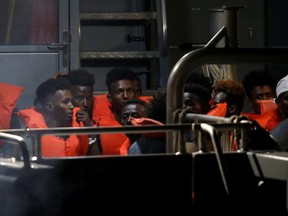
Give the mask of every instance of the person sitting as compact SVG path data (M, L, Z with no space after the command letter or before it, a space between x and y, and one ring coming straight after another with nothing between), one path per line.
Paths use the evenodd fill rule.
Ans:
M203 74L204 73L194 72L191 74L190 74L186 82L187 84L191 83L192 84L198 84L204 87L205 87L206 91L207 90L210 94L212 98L213 88L213 87L211 79Z
M189 76L188 81L184 84L183 99L183 104L182 109L178 109L173 113L173 117L174 121L179 121L183 123L186 121L185 117L186 113L205 114L210 110L210 106L212 93L212 86L209 78L200 73L194 73Z
M215 82L214 89L213 104L210 111L206 114L208 115L215 116L224 117L228 118L234 116L240 116L244 105L244 101L246 96L245 90L242 83L236 80L218 80ZM235 136L231 134L227 137L227 141L229 138L229 142L223 143L222 148L229 151L233 151L238 149L239 145L236 138L237 134L236 132ZM210 151L214 149L211 145L206 144L206 150Z
M210 110L211 92L208 87L198 83L187 83L184 85L183 102L183 107L178 117L180 122L183 123L187 122L184 115L188 113L201 114L205 114ZM194 133L193 135L191 130L189 130L185 132L185 136L186 148L188 152L190 152L195 151L196 147L195 143L194 145L195 139L195 135ZM182 140L176 140L179 144ZM176 138L179 139L180 137Z
M76 118L78 122L82 122L84 126L95 126L98 124L92 119L93 103L94 98L93 91L94 86L95 82L95 77L84 68L79 68L70 71L64 76L69 80L71 84L72 100L71 100L74 107L78 107L80 108L76 113ZM101 154L101 147L99 135L89 135L89 155L97 155Z
M288 75L287 75L278 81L276 88L276 97L275 101L279 109L279 111L281 115L281 119L282 121L288 118Z
M71 84L66 78L59 78L55 79L51 78L41 83L36 90L36 96L33 107L18 111L17 114L27 128L41 128L64 127L83 127L83 122L77 123L75 112L79 110L73 107L72 101ZM73 134L69 136L47 135L43 135L41 139L41 155L44 157L56 157L79 156L83 156L87 155L88 149L88 135L79 135Z
M213 97L213 104L211 110L206 114L210 115L224 117L229 117L233 115L241 115L242 110L244 105L244 102L246 95L244 87L242 83L236 80L217 80L214 86L214 91L215 93Z
M183 109L187 111L185 112L200 114L205 114L210 110L210 106L211 94L208 89L203 86L203 85L196 83L187 83L184 85L183 102Z
M105 126L121 126L121 110L124 102L130 99L135 98L140 98L149 101L149 97L141 97L142 91L141 83L139 78L137 74L129 69L124 68L120 69L114 69L109 72L106 77L106 83L108 90L108 94L104 94L98 95L94 98L93 113L93 119L100 127ZM100 139L102 150L102 154L107 155L120 155L120 151L121 147L127 138L126 134L117 133L119 134L101 134Z
M246 92L247 98L248 96L249 103L252 109L252 113L260 115L261 113L260 105L258 102L262 100L272 100L274 99L276 95L275 96L276 81L272 74L271 75L268 71L258 70L252 70L243 77L242 82Z
M138 118L147 117L147 115L146 110L148 105L145 101L135 98L134 98L124 102L124 103L121 110L121 124L124 125L131 125L130 118Z
M249 100L249 104L250 104L252 108L252 112L244 112L241 114L247 117L252 121L255 120L261 127L268 131L271 131L281 121L281 117L279 116L278 109L277 105L274 100L276 96L275 91L276 85L276 81L272 74L267 71L257 70L259 71L253 70L244 76L242 82Z
M166 133L159 132L155 133L154 131L149 133L142 133L141 137L136 141L132 143L128 151L128 155L141 154L165 153L166 153ZM130 122L135 126L146 125L162 125L166 124L166 91L160 90L153 96L146 110L147 118L137 118Z
M124 126L129 126L133 125L133 121L130 120L134 119L143 118L147 117L147 115L146 110L148 105L145 101L138 99L135 98L128 100L124 103L122 108L121 111L121 124ZM127 138L125 144L122 145L120 152L121 155L126 155L128 154L128 150L132 143L133 143L142 136L141 135L141 134L130 133L126 133Z
M278 106L279 111L281 118L281 120L278 125L273 128L270 133L275 140L278 144L281 150L286 151L288 151L288 135L287 131L288 127L288 75L287 75L281 79L280 80L277 84L276 89L276 96L277 96L276 100L275 100Z

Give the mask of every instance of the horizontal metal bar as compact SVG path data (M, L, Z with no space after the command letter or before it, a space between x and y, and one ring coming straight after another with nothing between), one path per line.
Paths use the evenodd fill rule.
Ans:
M80 17L81 21L85 21L83 20L90 21L96 21L101 20L99 21L107 20L111 21L122 20L154 20L158 17L157 16L156 12L131 12L129 13L80 13Z
M144 126L136 126L114 127L81 127L76 128L70 127L45 128L38 128L16 129L12 129L0 130L0 132L4 132L7 133L20 135L24 136L28 135L33 136L37 136L47 134L59 135L76 134L92 134L115 133L133 133L162 132L180 130L187 129L191 129L191 124L167 124L169 125L164 125L156 126L158 125Z
M136 126L114 127L83 127L79 128L67 127L45 128L18 129L10 129L0 130L0 132L12 134L16 134L20 136L39 136L47 134L57 135L78 134L88 134L121 133L151 133L164 132L184 130L191 130L193 124L196 128L202 123L185 123L183 124L171 124L156 126L158 125L144 126ZM213 122L215 123L208 123L218 130L227 129L240 129L251 125L251 122L237 123L229 123L225 122L219 123Z
M83 59L147 59L158 58L160 57L160 53L157 51L126 51L112 52L106 51L100 52L101 51L97 52L80 52L80 58Z

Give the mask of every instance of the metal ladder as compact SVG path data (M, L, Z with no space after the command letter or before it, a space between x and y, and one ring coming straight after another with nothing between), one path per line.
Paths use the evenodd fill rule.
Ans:
M71 8L80 13L70 14L71 26L71 34L76 40L72 41L71 52L71 68L84 67L109 67L113 66L117 67L124 65L128 67L138 67L144 70L140 71L146 76L147 89L155 89L159 88L160 78L159 74L161 58L167 56L167 34L165 0L141 1L119 1L115 0L105 1L87 1L71 0ZM113 35L114 29L119 28L119 35ZM103 40L96 41L99 34L101 34ZM139 34L133 33L133 29L139 29ZM93 43L93 36L95 36L95 40ZM87 10L87 4L89 7Z

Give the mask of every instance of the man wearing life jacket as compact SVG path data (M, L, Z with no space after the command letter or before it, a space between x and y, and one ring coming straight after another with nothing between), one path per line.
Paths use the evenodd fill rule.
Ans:
M85 69L83 68L80 68L69 71L66 75L66 78L70 81L71 85L72 99L72 103L74 107L78 107L80 108L76 113L77 121L82 122L84 126L92 127L93 126L97 126L97 123L92 119L93 103L95 95L93 95L95 80L94 76ZM101 154L101 145L99 135L93 135L89 134L89 155L97 155Z
M36 91L36 98L34 103L35 107L21 110L17 113L25 126L29 128L42 128L63 127L67 127L71 126L76 127L80 127L84 125L81 123L77 123L75 113L73 113L73 105L71 101L72 100L71 85L69 81L65 78L60 78L54 79L52 78L45 81L39 85ZM78 156L83 156L87 155L88 149L88 135L81 135L73 134L67 136L43 135L41 139L41 151L42 157L55 157ZM73 114L75 120L73 122Z
M153 98L148 105L146 111L148 117L138 118L131 118L130 120L131 124L135 126L152 125L162 125L166 124L166 91L160 90L153 96ZM142 133L140 138L133 143L131 145L128 151L128 155L137 154L166 153L166 132L151 132L147 133Z
M245 75L242 81L252 109L252 112L246 112L241 114L247 117L251 120L254 120L258 122L260 126L270 132L276 125L278 125L281 120L281 118L279 114L277 105L274 100L276 96L275 91L276 85L276 81L272 74L267 71L257 70L259 71L253 70Z
M233 115L240 115L242 111L244 105L244 101L246 96L244 87L241 82L240 82L236 80L217 80L214 87L214 91L215 93L213 97L213 102L212 109L206 114L210 115L224 117L229 117Z
M215 83L214 88L213 105L211 109L208 113L208 115L223 117L240 116L244 105L244 102L246 95L244 87L242 83L236 80L217 80ZM231 140L232 145L222 147L223 149L234 150L238 150L238 148L236 140L232 136L230 137L234 140Z
M206 114L210 109L210 106L211 94L208 89L204 86L200 84L196 83L187 83L184 85L183 100L183 110L185 110L185 113Z
M281 79L280 80L277 84L276 89L276 95L277 97L275 101L276 101L279 111L281 118L281 120L278 125L274 127L271 131L272 136L278 144L281 150L286 151L288 151L288 132L287 134L288 128L288 75L287 75Z
M136 119L148 117L147 116L146 110L148 105L145 101L138 99L134 98L129 100L124 103L121 112L121 124L124 126L129 126L133 125L131 121L131 119ZM120 154L122 155L126 155L128 154L128 150L133 143L142 136L141 135L141 134L130 133L126 133L126 134L128 138L121 147L120 150Z
M128 100L134 98L139 98L149 100L149 97L141 96L142 92L141 82L137 74L129 69L113 69L107 74L106 79L106 83L108 90L108 94L104 94L98 95L94 98L93 113L93 120L101 127L118 127L122 126L121 123L121 111L123 103ZM125 142L128 137L124 134L119 133L117 134L112 134L101 134L100 139L102 150L102 154L107 155L120 155L120 148Z

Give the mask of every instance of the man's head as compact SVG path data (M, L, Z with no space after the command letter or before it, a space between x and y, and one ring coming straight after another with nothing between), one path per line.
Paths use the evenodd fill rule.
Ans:
M210 107L210 104L211 94L207 88L197 83L188 83L184 85L183 103L183 107L186 111L187 112L199 114L205 114L209 111Z
M280 112L282 116L282 120L287 119L288 117L288 75L284 77L277 83L276 90L276 97L277 95L276 102L277 104Z
M86 70L86 69L81 68L79 69L71 70L67 75L67 79L69 80L71 84L72 98L72 102L75 107L81 107L81 109L86 110L89 114L90 117L92 117L93 99L93 87L95 83L95 79L93 75Z
M147 108L147 103L142 100L138 99L132 99L125 101L121 110L121 124L124 125L131 125L130 120L131 117L136 118L148 117L147 116L146 110Z
M203 73L199 73L195 72L190 75L189 76L186 82L186 83L197 84L198 84L205 87L210 94L211 96L213 91L213 86L211 81L210 78L206 77Z
M110 71L107 75L106 79L106 83L108 90L108 100L111 102L114 114L116 114L116 119L120 122L121 110L124 101L134 98L138 98L141 94L142 92L141 83L139 78L138 75L129 69L115 69Z
M226 102L227 104L227 108L226 117L229 117L233 115L240 115L243 108L245 97L246 96L244 86L239 81L235 80L217 80L215 84L214 89L215 94L213 98L213 105Z
M56 79L49 79L45 81L38 86L36 90L36 94L35 105L43 115L48 126L49 127L60 127L67 126L67 122L71 122L73 114L73 105L71 101L72 99L71 89L71 85L69 81L65 78L60 78Z
M121 124L125 126L126 125L132 125L131 121L130 123L131 118L140 118L147 117L146 108L147 110L147 103L139 99L132 99L125 101L121 110ZM131 143L132 143L142 136L141 135L141 134L130 133L126 133L127 137L129 138Z
M276 82L274 77L269 72L260 70L259 71L253 70L245 75L242 81L243 84L251 106L255 114L261 114L260 105L257 103L261 100L271 100L275 98L275 92Z

